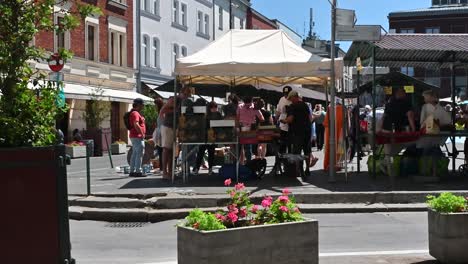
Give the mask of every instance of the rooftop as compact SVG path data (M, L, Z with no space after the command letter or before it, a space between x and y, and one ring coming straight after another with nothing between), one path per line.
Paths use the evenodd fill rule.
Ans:
M464 14L468 14L468 5L450 5L446 6L435 6L428 8L417 9L411 10L398 11L392 12L389 14L389 18L394 17L404 17L427 16L445 15Z

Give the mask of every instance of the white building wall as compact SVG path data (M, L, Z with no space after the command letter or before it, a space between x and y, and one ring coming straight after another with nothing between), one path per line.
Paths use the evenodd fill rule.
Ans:
M187 7L186 27L173 25L173 0L142 0L141 23L141 42L143 47L145 35L149 38L149 66L142 66L142 81L158 85L162 84L172 79L174 66L173 55L174 44L178 45L179 56L182 56L182 47L186 47L187 55L193 54L208 45L213 39L213 5L212 0L179 0L179 5L184 3ZM203 13L203 21L206 15L209 19L208 34L201 34L197 33L198 16L199 11ZM159 65L155 65L155 56L153 50L153 41L156 37L159 41ZM159 12L155 11L155 1L159 1ZM182 18L181 7L179 7L179 22ZM149 8L143 11L145 2ZM142 56L146 53L142 49ZM142 57L142 65L145 63Z
M230 30L230 11L232 12L231 14L233 22L233 29L237 29L246 28L247 24L247 11L250 4L247 0L214 0L215 22L215 39L219 38L223 35ZM220 10L222 13L222 19L220 19ZM232 3L232 9L229 8L230 3ZM241 21L243 21L243 27L241 27ZM222 26L221 26L220 20L222 20Z

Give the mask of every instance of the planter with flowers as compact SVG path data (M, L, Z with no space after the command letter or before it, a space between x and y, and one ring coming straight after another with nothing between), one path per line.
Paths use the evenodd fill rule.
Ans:
M72 158L77 158L86 157L86 146L85 144L81 142L73 141L65 146L65 150L67 155L68 155Z
M118 141L117 141L112 144L111 145L111 153L114 154L125 154L127 150L127 144L124 142L120 140Z
M468 197L458 196L448 192L440 194L438 197L428 196L428 208L429 251L430 255L437 259L442 263L468 263Z
M195 209L186 217L185 222L178 226L177 230L178 248L178 264L195 263L216 264L220 263L227 264L236 263L251 264L266 263L273 264L318 263L318 221L304 219L289 191L285 188L282 195L276 199L269 196L265 197L259 206L252 204L244 185L240 183L226 192L230 195L230 201L226 211L220 211L215 214L203 212L199 209ZM231 186L231 179L224 182L226 186Z

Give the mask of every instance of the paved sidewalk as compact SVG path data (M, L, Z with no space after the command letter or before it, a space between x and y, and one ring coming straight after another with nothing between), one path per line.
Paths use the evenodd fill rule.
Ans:
M311 176L304 181L300 178L290 178L266 175L264 179L245 182L250 191L259 195L279 193L285 186L295 193L319 193L342 192L374 192L397 191L425 191L448 190L468 190L468 177L456 176L447 177L438 183L417 183L408 178L398 178L393 189L387 176L379 175L375 180L367 173L366 158L361 161L363 172L358 174L356 170L357 166L356 159L348 166L349 172L346 176L343 171L338 173L335 183L328 183L328 173L323 170L323 154L317 151L315 155L321 159L311 172ZM174 193L191 195L196 194L225 194L224 179L216 174L209 176L206 170L201 170L199 175L191 175L187 183L183 183L181 178L177 178L174 184L163 180L159 172L153 173L145 178L130 178L126 175L110 168L108 157L100 157L91 159L91 192L95 195L108 195L161 194ZM72 165L68 167L68 178L69 194L73 195L80 194L86 194L86 167L83 159L72 160ZM113 156L115 167L126 165L125 155ZM269 171L273 162L273 157L268 158ZM457 167L463 163L460 159L457 163Z

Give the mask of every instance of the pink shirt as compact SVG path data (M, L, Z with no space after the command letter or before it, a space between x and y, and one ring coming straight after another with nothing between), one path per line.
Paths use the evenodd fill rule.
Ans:
M130 113L129 120L132 127L130 131L129 137L132 138L140 138L144 139L145 137L146 130L145 121L144 117L137 111L134 111ZM143 134L139 133L135 127L134 126L135 122L138 122L142 130Z
M239 123L244 127L250 127L251 125L256 123L256 117L260 118L258 119L263 119L263 115L262 115L260 110L255 110L253 104L240 104L237 110L237 115L239 119Z

